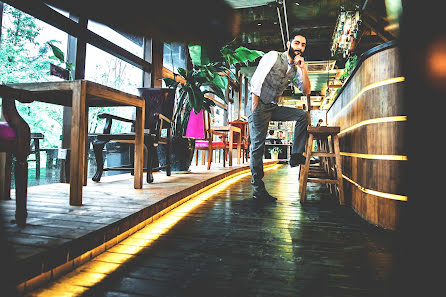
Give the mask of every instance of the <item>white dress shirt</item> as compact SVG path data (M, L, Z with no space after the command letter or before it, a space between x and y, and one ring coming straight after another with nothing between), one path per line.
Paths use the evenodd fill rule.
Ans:
M278 57L278 51L270 51L262 57L251 79L250 84L250 92L260 97L262 85L267 75L275 63ZM293 80L293 84L300 90L302 90L302 70L298 67L297 67L296 76L296 80ZM294 64L288 64L288 71L292 66L296 67Z

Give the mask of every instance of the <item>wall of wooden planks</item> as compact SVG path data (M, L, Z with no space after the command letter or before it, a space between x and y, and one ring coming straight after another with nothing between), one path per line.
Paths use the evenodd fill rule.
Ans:
M404 145L404 139L407 126L407 118L403 103L404 79L399 59L398 47L396 42L392 41L369 50L359 58L356 68L340 90L329 110L327 116L329 125L341 126L341 131L339 135L343 169L345 203L350 206L362 217L369 222L385 229L397 230L402 218L407 201L407 194L405 185L407 169L407 149Z

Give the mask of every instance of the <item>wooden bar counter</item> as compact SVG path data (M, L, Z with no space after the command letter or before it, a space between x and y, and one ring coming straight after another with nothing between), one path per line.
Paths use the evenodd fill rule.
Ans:
M397 230L407 203L407 189L405 185L407 169L407 149L404 145L404 137L407 127L407 116L403 103L404 78L399 59L398 47L395 41L391 41L371 49L360 56L357 65L348 79L344 84L328 111L327 116L329 125L340 126L341 130L339 135L344 181L345 203L350 206L362 217L369 222L385 229Z

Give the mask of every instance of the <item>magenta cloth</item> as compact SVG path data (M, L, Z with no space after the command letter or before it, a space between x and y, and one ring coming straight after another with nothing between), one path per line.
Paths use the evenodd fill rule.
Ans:
M5 140L13 140L15 137L15 133L13 129L9 126L7 122L0 122L0 139Z
M197 114L192 110L190 114L188 125L186 132L186 137L192 137L196 139L203 139L205 138L204 127L204 123L203 110L202 110Z
M195 147L198 148L208 147L208 141L196 141L195 143ZM224 143L222 142L212 142L212 146L215 148L222 147L224 147Z

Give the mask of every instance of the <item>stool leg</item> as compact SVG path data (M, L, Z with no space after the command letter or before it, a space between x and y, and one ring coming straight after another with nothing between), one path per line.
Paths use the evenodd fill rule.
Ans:
M36 180L40 180L40 146L39 139L35 139L34 142L34 146L36 162Z
M336 169L338 185L339 195L339 201L340 205L344 205L344 199L343 184L342 169L342 165L340 151L339 144L339 140L337 135L333 135L334 148L336 159Z
M306 195L306 190L308 175L310 163L310 161L312 154L313 139L313 135L310 133L308 138L306 154L306 161L302 171L300 173L301 177L300 186L300 190L301 194L300 201L301 203L305 201ZM302 164L300 169L301 171L302 169Z
M332 158L334 157L327 157L327 172L331 180L332 179L336 179L336 175L334 170L335 166L335 159ZM333 138L331 137L327 137L326 140L327 152L332 153L334 153L333 142ZM335 185L333 184L329 184L328 186L331 194L335 193Z

